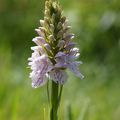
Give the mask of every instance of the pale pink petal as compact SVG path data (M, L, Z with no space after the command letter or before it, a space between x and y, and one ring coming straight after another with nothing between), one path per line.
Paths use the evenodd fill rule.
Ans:
M68 64L67 63L59 62L55 64L55 68L67 68Z
M71 60L75 60L76 59L80 56L79 49L78 48L74 48L70 50L69 57Z
M58 52L55 57L58 58L56 57L60 57L65 56L65 53L63 52Z
M44 74L48 72L53 68L52 64L48 58L46 57L48 56L43 55L41 56L37 59L35 61L35 68L37 68L33 70L41 71L39 72L42 74Z
M38 45L39 46L40 46L46 43L43 37L35 37L35 39L34 37L32 41Z
M45 53L44 49L40 46L35 46L30 48L32 49L30 50L34 50L32 51L37 52L41 54L45 54Z
M63 40L59 41L58 46L59 48L63 48L65 44L65 42L66 41Z
M85 77L80 73L79 68L79 64L80 66L81 62L72 62L68 64L68 67L74 74L82 79Z
M30 77L32 80L32 86L33 88L37 88L44 85L45 83L46 85L47 79L45 75L41 76L40 77L39 72L35 72L33 71L30 76Z
M59 84L64 84L66 81L68 77L66 72L64 71L66 70L55 69L51 71L49 75L50 75L50 79Z
M38 36L44 37L44 31L39 29L35 29L35 31L40 35Z
M66 36L66 33L64 39L65 41L70 40L74 38L74 34L71 33L67 34Z
M63 64L68 62L68 56L63 52L58 52L60 53L56 54L55 59L57 63Z
M67 50L71 50L75 45L75 43L70 41L66 43L65 48Z
M49 52L51 49L50 45L46 43L45 42L44 46Z

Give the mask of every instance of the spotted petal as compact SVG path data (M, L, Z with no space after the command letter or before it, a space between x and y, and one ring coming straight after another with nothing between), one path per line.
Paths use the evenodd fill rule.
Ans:
M33 88L37 88L44 85L45 83L46 85L47 79L45 75L40 76L39 72L34 72L34 71L30 74L30 78L32 79L32 86Z
M63 70L57 69L55 69L51 71L49 75L50 75L50 79L59 84L64 84L66 81L68 77L66 72Z
M68 64L68 67L76 76L81 78L82 79L85 77L80 73L79 69L79 65L82 63L80 62L75 61L77 62L72 62Z

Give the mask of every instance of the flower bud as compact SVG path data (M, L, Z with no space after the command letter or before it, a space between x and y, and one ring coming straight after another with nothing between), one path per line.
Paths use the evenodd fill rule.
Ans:
M65 22L66 18L64 15L61 19L62 24Z
M62 23L60 21L57 26L57 29L60 30L62 29Z
M39 29L35 29L35 30L39 35L39 36L43 37L44 35L43 31L42 31Z
M59 48L63 48L65 44L65 42L66 41L63 40L59 41L58 46Z
M44 20L40 20L41 27L42 26L44 26L45 21Z
M53 41L51 42L55 41L55 39L53 35L50 35L49 37L50 41Z
M44 46L49 52L51 49L51 48L49 44L44 44Z
M52 24L50 24L50 29L52 33L54 30L54 25Z
M74 38L74 34L71 33L67 34L66 36L66 33L64 39L67 40L73 39Z

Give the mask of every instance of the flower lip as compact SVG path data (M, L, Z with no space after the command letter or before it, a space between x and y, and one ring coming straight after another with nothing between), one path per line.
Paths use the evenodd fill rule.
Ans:
M53 80L55 80L53 81L59 84L64 84L66 81L68 77L67 72L66 74L65 70L56 69L52 70L49 74L50 78Z

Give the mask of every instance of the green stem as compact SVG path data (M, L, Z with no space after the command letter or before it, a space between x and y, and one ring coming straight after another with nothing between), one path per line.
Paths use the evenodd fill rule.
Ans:
M58 108L61 100L61 99L63 86L62 84L60 87L60 90L58 98Z
M49 81L48 79L47 86L47 94L49 106L50 106L50 100L49 87Z
M50 120L58 120L57 114L58 108L58 103L59 105L58 101L59 103L58 98L58 93L59 89L58 91L59 85L57 84L53 81L52 80L52 85L51 98L51 105L52 105L50 113Z

